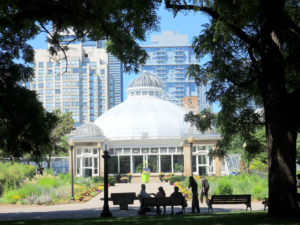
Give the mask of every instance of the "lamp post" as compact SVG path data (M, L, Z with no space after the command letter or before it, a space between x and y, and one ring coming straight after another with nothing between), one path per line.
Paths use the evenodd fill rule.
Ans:
M193 169L192 160L193 162L192 157L192 148L194 140L193 136L192 135L191 133L188 139L189 144L190 142L190 153L191 167L191 176L193 176Z
M101 146L102 148L100 141L97 145L98 151L98 168L99 166L98 170L99 178L99 183L101 181L100 178L100 154Z
M108 160L110 157L108 153L109 147L109 145L106 139L104 143L103 142L103 147L104 155L102 156L104 159L104 204L102 214L101 212L100 217L112 217L112 215L110 211L109 212L108 197Z
M182 167L182 183L184 181L183 174L183 152L184 142L182 141L180 142L181 152L181 159L182 163L181 161Z
M71 152L71 178L72 176L71 181L71 186L72 192L71 201L72 201L76 200L74 198L74 193L73 178L73 148L75 144L73 139L71 138L68 144L69 144L69 145Z
M247 147L246 143L243 144L244 151L245 163L246 161L246 147Z

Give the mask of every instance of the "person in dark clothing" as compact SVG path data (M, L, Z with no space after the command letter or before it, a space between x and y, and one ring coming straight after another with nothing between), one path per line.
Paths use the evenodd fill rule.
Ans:
M209 183L208 182L203 175L202 180L202 184L201 195L200 200L202 204L203 202L203 196L205 195L206 200L206 204L210 203L208 201L208 200Z
M176 185L174 188L174 192L169 196L172 197L183 197L182 193L178 191L180 190L179 189ZM173 210L173 206L170 207L172 207L172 211L171 214L174 214Z
M172 197L183 197L182 193L178 191L180 190L179 189L176 185L174 188L174 192L169 196Z
M200 213L200 211L198 197L198 185L194 179L193 176L190 176L189 179L189 184L188 188L192 188L192 212L190 213L195 213L195 207L197 211L197 213Z

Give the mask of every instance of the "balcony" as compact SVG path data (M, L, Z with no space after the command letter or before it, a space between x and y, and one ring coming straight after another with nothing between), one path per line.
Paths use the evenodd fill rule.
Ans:
M158 68L155 70L166 70L166 68Z

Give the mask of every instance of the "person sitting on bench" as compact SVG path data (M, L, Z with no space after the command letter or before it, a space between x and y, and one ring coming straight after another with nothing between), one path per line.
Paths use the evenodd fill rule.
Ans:
M180 190L179 189L176 185L174 188L174 192L169 196L172 197L183 197L182 193L178 191ZM170 214L174 214L173 211L173 205L172 207L172 213Z
M166 197L166 195L164 189L161 187L158 188L159 191L156 195L155 197ZM164 214L166 214L166 206L162 206L164 207Z
M149 194L145 192L146 188L145 184L142 184L141 187L140 196L143 198L147 198L152 197L149 195L153 195L156 196L154 195L156 194L152 193ZM150 206L150 211L153 212L155 212L155 210L153 206L151 208ZM141 201L140 203L142 204Z

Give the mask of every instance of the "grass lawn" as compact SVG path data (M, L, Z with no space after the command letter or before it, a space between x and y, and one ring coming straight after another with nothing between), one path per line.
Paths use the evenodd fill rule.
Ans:
M284 225L289 224L300 224L300 218L286 219L279 220L271 219L267 218L267 212L259 212L244 212L222 213L198 214L177 215L143 216L138 217L108 218L94 218L72 219L41 220L29 220L7 221L1 221L0 224L3 225L38 225L46 225L61 224L65 225L74 224L78 225L85 224L108 224L108 223L116 225L122 224L123 225L133 225L137 224L146 225L157 225L178 224L183 225L196 224L211 225L209 224L220 225L242 225L265 224L280 224Z

